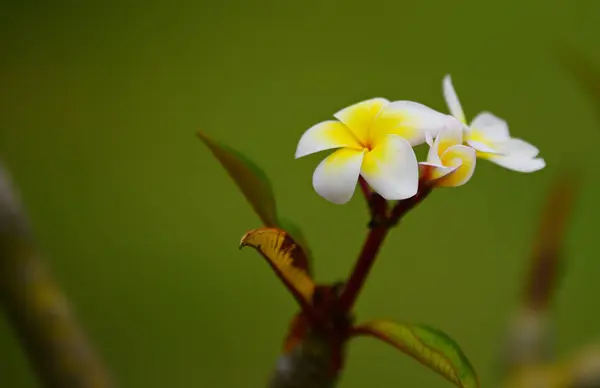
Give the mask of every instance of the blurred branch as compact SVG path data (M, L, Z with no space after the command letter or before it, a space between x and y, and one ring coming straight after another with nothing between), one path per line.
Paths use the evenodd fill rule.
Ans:
M42 386L54 388L97 388L112 387L113 383L107 371L71 312L68 302L45 265L36 247L23 209L8 174L0 163L0 297L8 319L21 342L26 352Z
M522 303L519 310L513 315L508 327L504 345L504 353L502 359L503 373L515 373L523 368L548 362L554 358L553 339L554 335L549 308L559 284L565 262L563 251L567 229L580 187L580 177L572 171L567 171L559 175L552 184L543 207L540 221L535 238L528 271L524 286Z
M592 388L600 386L600 343L596 343L583 348L568 361L566 370L568 385L569 387L578 388Z
M300 343L288 352L282 354L278 360L276 368L268 386L270 388L332 388L336 386L339 380L339 374L332 374L330 368L332 355L330 345L326 338L318 335L318 331L310 330Z
M563 255L564 244L570 217L574 207L580 184L578 177L573 173L564 173L554 181L543 209L534 247L531 258L531 264L525 284L524 297L524 305L530 309L538 311L547 309L552 300L560 279L561 269L565 265Z
M558 57L561 64L574 78L579 86L590 98L596 108L596 114L600 119L600 71L597 65L592 62L589 57L584 54L571 45L561 42L557 46Z

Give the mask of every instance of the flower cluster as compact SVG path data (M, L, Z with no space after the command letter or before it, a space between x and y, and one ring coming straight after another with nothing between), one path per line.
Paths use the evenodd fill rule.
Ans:
M511 170L523 172L534 172L545 167L544 159L538 158L539 150L524 140L510 137L507 122L488 112L480 113L468 124L449 75L443 79L443 93L451 115L439 112L419 103L408 101L390 101L383 98L374 98L353 105L333 114L336 119L319 123L307 130L300 139L296 152L296 158L322 151L336 149L319 164L313 175L313 186L318 194L335 204L343 204L349 201L353 195L359 177L363 178L373 190L387 200L400 200L413 197L417 193L420 179L432 187L455 187L465 184L474 173L477 158L484 159ZM426 143L430 147L426 161L418 162L413 147Z
M386 237L408 212L424 200L436 187L456 187L465 184L473 175L477 159L486 159L505 168L522 172L533 172L545 167L544 159L538 158L539 149L524 141L510 136L507 123L489 112L481 112L468 124L450 78L446 76L443 81L443 91L450 114L441 113L416 102L374 98L355 104L336 113L335 119L316 124L303 134L297 147L296 158L327 150L335 150L320 163L313 175L313 185L318 194L334 203L342 204L350 201L358 181L367 202L370 215L367 237L350 273L343 282L318 284L314 279L311 263L313 257L307 241L297 224L279 214L273 192L266 175L258 166L238 152L199 133L200 137L234 180L263 223L263 227L250 230L241 240L240 247L250 247L259 252L301 307L291 322L282 353L269 386L274 388L295 386L334 387L343 369L347 346L352 338L367 335L390 344L461 388L478 388L479 382L475 370L458 344L444 332L426 325L379 320L357 323L353 310ZM413 148L424 144L430 147L425 161L418 162Z

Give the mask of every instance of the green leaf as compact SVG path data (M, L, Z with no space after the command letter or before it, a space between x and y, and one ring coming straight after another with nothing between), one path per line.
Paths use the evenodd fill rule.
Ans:
M477 375L469 361L462 351L457 343L446 334L436 329L423 325L417 324L395 323L390 321L380 320L367 323L353 328L353 335L365 335L377 338L397 348L403 352L431 369L459 387L466 388L479 387Z
M263 170L259 168L256 164L239 152L228 146L214 140L210 138L202 132L198 132L198 136L210 150L233 179L265 226L270 227L278 226L275 200L271 184Z
M304 235L299 226L298 226L292 221L284 217L280 216L278 222L280 228L288 232L289 234L302 249L307 259L306 270L309 275L312 274L312 254L306 239Z
M264 171L251 160L236 150L226 145L212 139L202 132L198 132L198 136L206 145L232 178L263 223L267 227L277 227L287 231L290 235L302 249L307 260L306 272L310 274L310 262L312 257L310 249L305 237L300 228L292 221L277 214L275 198L270 181Z

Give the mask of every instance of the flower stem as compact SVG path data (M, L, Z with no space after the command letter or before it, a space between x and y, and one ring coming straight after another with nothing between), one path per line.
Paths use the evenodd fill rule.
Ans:
M7 319L29 358L33 369L37 373L40 386L51 388L63 388L88 387L103 388L114 387L115 383L74 314L67 298L58 285L36 245L22 203L8 173L0 163L0 302Z
M386 200L377 193L373 191L365 180L361 177L359 177L359 183L362 192L367 202L369 209L371 219L368 225L370 230L375 227L386 223L388 210L388 204Z
M376 259L382 244L391 228L395 226L400 220L407 213L426 198L432 192L432 187L421 181L416 195L410 198L398 202L388 217L387 213L387 202L381 197L374 194L369 196L372 213L373 218L371 222L371 226L361 252L339 301L342 311L350 311L353 307ZM384 203L383 209L380 205L374 206L378 196ZM377 222L378 219L385 222Z
M354 267L344 290L340 298L340 308L344 311L350 311L352 308L366 280L383 242L389 230L389 226L385 225L370 229L370 230L359 257Z
M391 227L395 226L407 213L417 205L423 201L432 191L432 187L421 181L419 184L419 188L416 195L412 197L405 200L399 201L393 209L389 218L389 222Z
M363 194L364 195L366 200L370 207L371 196L372 192L368 184L361 175L359 178L359 185Z

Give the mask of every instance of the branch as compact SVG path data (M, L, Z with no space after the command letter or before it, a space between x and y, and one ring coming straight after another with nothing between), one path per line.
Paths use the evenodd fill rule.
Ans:
M424 179L419 182L419 187L416 195L403 201L399 201L394 208L390 217L390 222L391 226L397 225L406 214L420 203L429 196L433 189Z
M360 254L351 273L350 277L340 298L340 306L343 311L350 311L358 298L360 292L364 285L382 245L390 229L399 223L402 217L426 198L432 192L432 187L428 186L424 181L420 181L418 191L416 195L410 198L404 200L398 201L388 217L387 212L387 203L382 197L373 195L367 198L377 202L380 197L384 204L375 206L371 204L371 209L374 209L369 232Z
M388 204L386 200L377 193L375 193L361 175L359 178L359 184L368 206L371 219L368 225L370 229L380 224L384 223L387 217L388 209Z
M389 230L387 225L380 226L370 229L368 235L358 259L346 284L346 286L340 298L340 308L344 311L350 311L352 308L370 272L384 240L387 235Z
M322 336L315 331L311 331L305 336L301 342L288 352L281 355L278 360L276 369L269 383L268 388L334 388L339 383L339 373L332 374L331 369L332 351L331 344Z
M10 177L0 163L0 297L8 319L26 352L42 386L50 388L102 388L114 386L105 367L93 349L86 336L73 315L65 297L45 265L36 247L24 212L19 199L12 186Z
M555 179L546 199L539 224L531 258L530 266L523 293L525 305L535 311L547 310L558 287L561 275L561 270L565 263L564 250L569 226L581 186L580 178L574 171L565 171Z
M552 302L557 291L567 257L563 256L569 224L577 204L576 200L580 190L581 180L576 167L561 172L554 180L545 200L537 229L524 286L523 295L520 309L514 313L507 327L499 362L499 372L506 376L528 365L547 363L555 359L555 339L556 335L551 313Z

